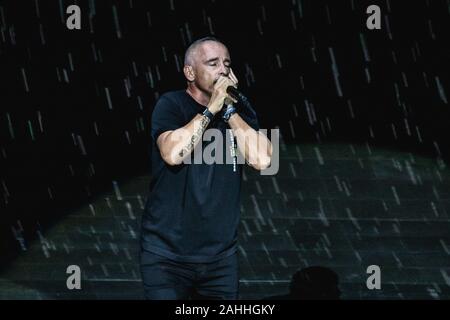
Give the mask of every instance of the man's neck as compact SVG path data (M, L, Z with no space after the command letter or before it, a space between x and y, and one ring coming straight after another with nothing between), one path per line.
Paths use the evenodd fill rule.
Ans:
M191 85L188 85L186 92L197 102L202 105L206 107L208 104L210 100L210 96L209 96L197 88Z

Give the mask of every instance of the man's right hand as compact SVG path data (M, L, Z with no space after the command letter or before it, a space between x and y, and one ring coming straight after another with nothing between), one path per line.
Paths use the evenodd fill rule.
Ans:
M229 77L221 76L218 80L214 86L214 89L207 107L210 112L214 114L218 113L222 108L226 99L233 100L231 101L238 102L227 94L226 89L230 86L236 86L235 82L233 82Z

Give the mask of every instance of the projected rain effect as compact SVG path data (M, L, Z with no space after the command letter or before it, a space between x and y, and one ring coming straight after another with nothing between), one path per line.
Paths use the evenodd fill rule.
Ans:
M229 44L234 68L242 89L254 104L262 127L281 129L280 170L276 176L263 176L246 168L242 193L240 236L241 298L255 299L286 293L293 273L300 269L316 265L327 267L338 274L343 298L366 299L450 298L449 180L447 131L449 82L448 40L450 1L418 1L407 8L392 1L381 1L381 30L368 30L366 24L368 3L294 0L276 2L260 1L236 11L234 4L226 1L96 1L33 1L24 2L6 1L0 4L0 59L2 63L0 163L2 272L0 276L0 298L142 298L142 292L137 261L140 217L145 204L150 180L150 114L161 93L185 87L182 71L185 49L192 40L211 33ZM82 291L66 289L67 266L78 265L82 271ZM366 289L367 269L369 265L380 265L383 280L381 290ZM68 30L66 7L75 4L81 8L81 30Z

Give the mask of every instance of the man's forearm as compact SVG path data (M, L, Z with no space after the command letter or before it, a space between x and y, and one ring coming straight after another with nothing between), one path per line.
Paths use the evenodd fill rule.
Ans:
M198 126L194 124L194 131L192 135L188 138L189 142L185 143L180 144L185 146L178 152L178 156L182 159L183 159L192 152L200 140L206 128L210 121L207 117L202 115L199 121L199 125Z
M270 166L272 151L272 145L268 138L262 133L255 130L251 127L236 113L230 117L228 124L233 131L233 133L236 137L238 148L243 155L246 161L253 167L258 170L264 169Z
M195 148L199 142L210 121L208 117L200 114L194 117L188 124L181 128L175 130L168 134L162 143L164 145L160 148L163 156L168 164L175 165L181 164L186 157L188 157Z

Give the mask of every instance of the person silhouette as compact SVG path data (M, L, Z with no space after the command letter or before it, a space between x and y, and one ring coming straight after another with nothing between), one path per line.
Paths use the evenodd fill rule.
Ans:
M339 300L341 293L338 286L339 282L338 275L333 271L325 267L317 266L311 266L298 271L293 275L291 280L288 294L282 295L270 296L263 299L265 300Z

